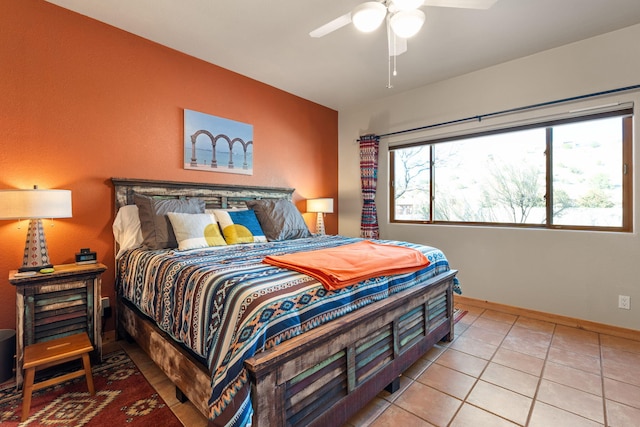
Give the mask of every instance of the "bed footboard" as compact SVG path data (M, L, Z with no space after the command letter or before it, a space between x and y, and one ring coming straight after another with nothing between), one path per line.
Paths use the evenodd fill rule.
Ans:
M208 400L211 394L211 379L206 367L192 356L183 348L171 339L169 335L162 331L151 321L119 297L117 309L119 336L125 333L135 340L140 347L204 416L208 413Z
M434 277L423 286L405 291L356 311L282 343L272 349L258 354L244 362L251 376L254 413L253 427L296 425L341 425L421 357L438 341L453 339L453 281L457 271L453 270ZM211 393L211 380L206 368L144 315L119 298L117 312L119 335L126 331L205 417L208 412L207 403Z
M438 341L453 338L453 281L457 272L453 270L434 277L424 286L399 293L385 300L384 304L375 303L280 344L245 361L251 377L254 412L253 427L303 425L341 425L421 357Z

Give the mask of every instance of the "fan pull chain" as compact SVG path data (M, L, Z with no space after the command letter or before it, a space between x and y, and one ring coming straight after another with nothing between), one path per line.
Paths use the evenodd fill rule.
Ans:
M396 65L396 46L395 33L392 32L390 26L390 19L388 14L386 18L387 30L388 52L388 81L387 88L390 89L394 87L391 83L391 74L392 76L391 68L391 64L392 56L394 57L393 62L393 76L397 76ZM392 36L393 38L393 44L392 41Z
M397 76L397 72L396 68L397 62L397 55L394 54L394 64L393 75L394 77Z

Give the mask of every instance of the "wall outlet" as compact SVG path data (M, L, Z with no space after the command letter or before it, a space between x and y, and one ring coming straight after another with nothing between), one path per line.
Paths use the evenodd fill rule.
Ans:
M109 297L101 297L102 313L101 312L102 317L109 318L111 315L111 310Z
M630 310L630 296L619 295L618 308L623 309Z

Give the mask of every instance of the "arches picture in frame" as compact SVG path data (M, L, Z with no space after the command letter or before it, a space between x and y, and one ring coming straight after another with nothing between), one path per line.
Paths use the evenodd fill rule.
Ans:
M248 124L191 110L184 109L184 168L194 170L251 175L253 174L253 126Z

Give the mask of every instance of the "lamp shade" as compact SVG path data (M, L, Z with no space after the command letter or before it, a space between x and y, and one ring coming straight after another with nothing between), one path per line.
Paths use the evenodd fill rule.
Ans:
M35 188L27 190L18 189L6 190L0 190L0 219L27 219L50 218L67 218L72 216L71 190L54 190L48 189L42 190Z
M418 33L425 21L425 14L420 10L413 10L399 11L392 16L389 23L393 31L398 37L409 38Z
M307 212L328 213L333 213L333 198L319 198L315 199L307 199Z
M351 12L351 19L355 27L362 32L371 32L378 28L382 23L386 15L388 9L382 3L374 1L369 1L359 5Z

